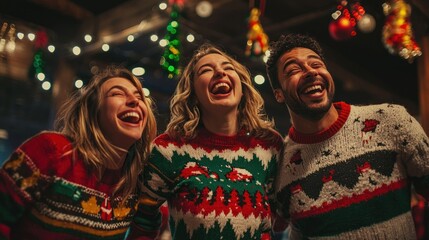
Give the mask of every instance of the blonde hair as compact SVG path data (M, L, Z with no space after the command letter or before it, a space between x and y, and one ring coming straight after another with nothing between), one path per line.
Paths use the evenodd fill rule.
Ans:
M112 78L119 77L129 80L138 90L143 99L144 104L147 106L147 123L141 138L134 144L135 148L135 155L131 162L124 162L123 175L114 190L114 195L120 195L124 197L135 192L139 172L142 170L144 162L148 157L150 153L152 140L155 138L157 131L156 121L154 116L152 100L144 96L141 82L130 71L123 67L115 66L108 66L101 72L93 76L88 85L78 91L63 104L57 115L58 117L55 122L55 127L57 130L70 138L74 146L74 150L73 155L78 154L89 167L97 172L99 178L101 178L106 166L114 164L114 156L119 156L119 151L128 151L128 149L123 149L113 145L104 136L100 128L98 115L103 98L101 95L101 87L103 83ZM132 155L132 147L128 153Z
M253 86L248 69L230 56L218 48L210 44L206 43L199 47L185 68L180 78L171 101L170 106L171 117L166 130L167 134L171 137L176 139L180 138L191 139L196 137L201 118L200 110L197 105L197 101L193 84L195 73L195 66L201 58L209 54L218 54L226 58L231 62L240 78L243 91L243 96L239 105L239 114L238 119L240 128L261 137L271 137L273 132L275 132L273 121L269 120L264 111L264 102L260 94Z

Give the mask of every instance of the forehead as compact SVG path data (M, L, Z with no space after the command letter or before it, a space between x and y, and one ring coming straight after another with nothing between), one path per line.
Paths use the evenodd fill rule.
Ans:
M203 65L221 63L226 62L230 62L226 57L217 53L211 53L204 56L196 62L195 69L197 69Z
M106 91L116 86L128 89L132 89L133 90L137 89L134 85L134 84L131 80L121 77L114 77L105 81L101 86L101 88L105 91Z
M320 57L317 53L312 50L307 48L298 47L284 53L283 54L279 59L277 62L278 65L282 65L287 61L294 59L299 60L305 60L309 58L310 56L313 58L315 57L320 58Z

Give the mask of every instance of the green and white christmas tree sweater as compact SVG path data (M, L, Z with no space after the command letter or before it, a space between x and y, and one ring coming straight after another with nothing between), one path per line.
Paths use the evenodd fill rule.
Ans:
M277 200L281 206L281 214L291 221L290 238L295 239L416 239L412 216L410 210L410 190L413 183L418 192L428 199L429 195L429 140L420 125L401 105L385 104L366 106L354 106L342 102L334 104L339 113L339 119L328 129L316 134L301 134L292 127L286 139L284 157L279 168L279 177L276 183Z
M175 141L166 134L162 134L154 140L154 149L148 163L145 167L143 177L144 187L142 191L148 195L146 200L142 201L130 234L131 238L139 235L139 230L152 229L152 225L146 228L145 224L150 225L150 216L154 216L158 210L159 204L167 200L170 214L170 226L173 238L182 240L191 239L270 239L271 221L271 210L270 203L273 199L274 190L272 186L280 150L283 145L283 138L276 133L274 141L263 140L241 132L235 136L222 136L211 133L205 129L200 129L197 138L187 141Z

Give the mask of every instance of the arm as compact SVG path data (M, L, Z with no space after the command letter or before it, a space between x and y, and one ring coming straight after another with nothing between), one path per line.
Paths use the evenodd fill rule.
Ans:
M140 198L137 212L130 227L130 230L127 239L136 239L143 240L156 239L160 232L161 228L162 216L159 204L158 202L147 195L147 194L143 193Z
M270 191L269 192L269 196L272 213L272 229L275 234L277 233L277 234L285 231L289 223L287 219L283 218L278 212L280 206L276 198L275 188L276 184L275 183L277 180L277 173L279 168L278 167L283 158L282 159L284 147L283 139L280 135L279 137L278 144L278 148L279 150L276 156L276 163L273 168L271 172L271 177L270 181L274 182L273 183Z
M407 168L407 174L412 179L416 192L423 196L428 202L429 198L429 139L421 126L415 118L408 114L404 108L401 108L398 114L401 114L402 118L401 117L402 122L400 124L405 128L398 140L401 148L401 156Z
M44 175L42 169L44 167L38 164L42 161L47 161L48 156L53 156L50 143L43 136L39 135L28 140L12 153L9 159L4 164L0 170L0 239L10 239L9 235L13 226L23 215L26 209L30 208L32 204L40 198L44 190L50 183L49 178ZM47 154L38 154L43 151Z
M160 232L162 225L162 218L167 216L162 216L161 209L162 205L166 200L170 194L172 182L168 176L169 161L163 156L158 147L154 147L147 164L144 167L144 169L140 177L141 183L141 191L138 209L130 228L128 239L155 239Z

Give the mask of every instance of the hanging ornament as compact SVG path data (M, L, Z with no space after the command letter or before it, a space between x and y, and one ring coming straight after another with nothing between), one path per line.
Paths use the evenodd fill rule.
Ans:
M251 7L250 15L248 19L248 24L249 30L247 34L247 42L245 52L245 56L259 56L264 55L268 48L268 42L269 40L267 35L264 31L260 22L260 17L263 12L265 1L260 0L260 9L255 7Z
M358 22L357 24L360 31L364 33L369 33L373 31L374 30L376 26L376 22L373 16L367 13L365 13Z
M6 50L11 53L12 52L14 52L16 47L15 38L15 33L16 27L15 29L15 24L10 24L10 28L8 34L8 41L6 45Z
M5 21L2 25L0 32L0 53L4 51L6 46L6 41L7 41L6 37L8 28L8 23L6 22Z
M329 23L329 27L328 29L331 37L335 40L340 41L349 39L357 35L355 27L357 23L365 13L365 9L361 6L359 2L357 1L353 3L349 4L348 1L343 0L337 7L337 10L331 15L333 20Z
M170 0L168 1L170 6L175 6L181 9L183 9L185 2L185 0Z
M413 62L414 58L419 56L422 54L420 49L414 39L410 19L411 12L411 8L405 1L401 0L391 0L383 4L383 10L386 17L386 21L383 27L383 35L382 33L383 42L385 46L391 54L397 54L410 62Z
M42 29L42 30L37 31L36 34L34 45L35 53L33 57L33 62L29 75L32 77L37 77L40 73L44 73L45 61L44 62L43 50L47 47L48 43L48 35L46 31Z
M174 3L172 6L172 10L170 14L170 20L167 26L167 32L164 38L167 42L167 44L165 47L164 53L161 59L160 63L164 69L168 72L168 78L172 78L179 74L180 72L179 66L180 54L181 43L179 39L179 20L181 9L181 5ZM180 1L182 3L184 2Z
M10 24L6 22L4 22L0 30L0 53L5 51L5 50L10 53L14 52L15 50L16 45L15 40L15 33L16 29L15 24L12 23Z
M46 31L44 30L40 30L36 32L35 44L35 48L37 49L42 48L46 48L48 44L48 35Z

